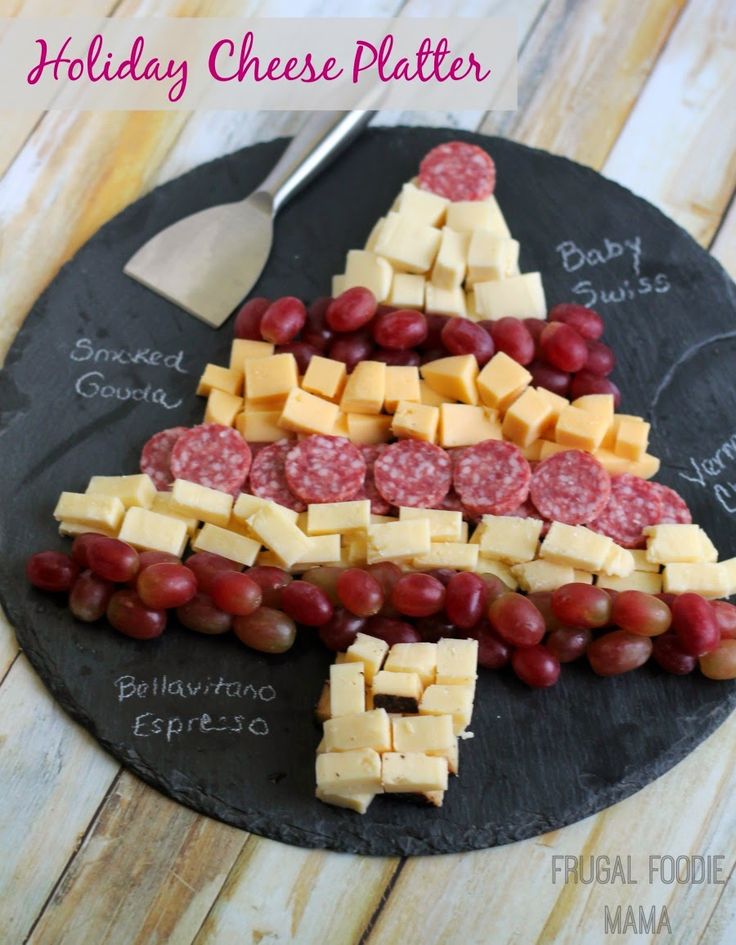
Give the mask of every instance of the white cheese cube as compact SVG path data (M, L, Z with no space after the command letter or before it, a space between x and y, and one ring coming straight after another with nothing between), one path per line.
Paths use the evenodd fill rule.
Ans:
M450 288L442 288L428 281L426 285L425 298L425 309L426 313L443 314L460 317L467 317L466 302L465 294L461 286Z
M150 507L150 510L170 517L177 518L184 522L190 539L195 536L199 528L199 519L178 513L174 508L171 493L167 492L157 492ZM228 522L229 528L232 522Z
M138 506L150 509L157 493L156 488L150 476L146 474L138 474L125 476L93 476L90 480L85 493L110 496L117 496L126 508L133 506Z
M68 492L62 492L52 515L58 521L68 522L96 527L106 531L117 531L125 513L124 504L118 496L92 495Z
M271 507L275 507L281 515L296 523L298 518L299 513L289 508L285 507L266 499L253 495L245 493L241 493L235 503L232 512L232 517L245 525L248 518L252 516L255 512L263 508Z
M481 535L479 544L481 554L508 564L515 564L532 561L536 557L543 523L540 519L524 519L512 516L502 516L484 515L482 521L485 526Z
M423 309L425 302L425 290L426 280L424 275L411 273L395 272L387 302L387 303L398 308Z
M379 303L385 301L389 295L393 273L391 265L384 259L374 253L363 250L350 250L347 255L345 273L340 292L358 286L366 287L371 290Z
M478 282L493 281L507 278L518 272L519 243L515 240L502 238L488 231L476 230L471 233L468 250L466 287L471 287Z
M345 502L317 504L308 505L306 530L309 535L343 534L366 529L370 526L370 500L355 500Z
M61 537L69 537L74 538L82 534L97 534L109 537L116 537L117 530L106 529L99 526L91 526L79 523L61 521L59 524L58 532Z
M127 511L118 535L119 539L128 543L137 549L167 552L181 558L187 543L188 537L185 523L179 519L167 516L138 507L131 507Z
M522 318L528 317L545 319L547 314L546 302L541 277L538 272L530 272L498 281L476 282L474 288L475 310L480 318L495 320L507 316Z
M437 649L437 658L436 679L438 685L461 685L474 682L477 676L478 641L473 639L443 639L438 640Z
M399 521L408 521L426 518L430 526L430 538L432 542L442 541L457 542L461 541L463 520L461 512L448 510L425 509L410 507L399 507Z
M491 196L485 200L479 201L465 201L453 202L447 207L446 225L458 231L468 232L480 229L489 231L500 237L509 238L511 234L495 198Z
M662 590L662 575L654 572L633 571L632 573L624 577L601 574L596 577L596 585L602 588L618 591L635 590L650 594L659 594Z
M410 672L396 672L381 670L374 677L371 689L374 707L385 709L387 712L397 714L417 712L423 689L422 683L418 674Z
M417 753L408 753L386 752L382 758L382 785L386 793L421 793L447 790L448 766L445 758Z
M447 715L429 716L398 717L392 720L393 746L395 752L421 752L425 754L442 754L451 750L456 744L456 737L453 732L453 721L451 716Z
M392 645L386 660L384 669L388 672L417 674L423 686L428 686L435 682L437 659L437 644L426 642L400 643Z
M367 534L367 560L369 564L387 560L406 560L430 552L431 542L429 520L423 519L375 525L370 525Z
M376 673L380 670L389 648L388 643L380 639L359 632L354 641L345 652L345 661L359 664L363 667L366 684L370 686Z
M376 795L372 792L354 793L355 794L342 793L335 791L330 792L320 787L316 787L315 797L322 802L334 806L342 807L353 811L360 814L365 814Z
M604 563L601 569L605 575L621 577L626 577L635 571L635 559L629 550L618 546L614 545Z
M345 662L340 664L334 663L330 667L330 717L334 718L365 712L365 672L362 663L356 662Z
M416 224L439 227L443 224L450 201L439 195L420 189L410 182L404 184L396 202L396 210L401 215L412 219Z
M341 559L340 536L336 534L327 534L307 537L308 549L295 564L297 568L301 565L331 565L339 563Z
M662 578L664 592L678 594L689 592L697 593L708 598L716 598L725 597L727 590L727 574L720 564L710 562L706 563L672 563L665 565Z
M445 226L442 230L441 241L431 274L431 284L438 288L449 290L460 286L464 279L466 270L469 239L469 234L455 231Z
M439 230L433 227L416 223L411 219L397 213L389 212L380 233L375 250L376 254L384 258L398 270L421 274L429 271L433 264L440 244L441 234Z
M338 752L327 752L317 756L316 767L317 788L327 795L334 794L338 795L368 793L378 793L382 790L381 783L381 756L372 749L359 749L354 751Z
M354 715L346 715L326 720L324 724L324 752L334 752L370 748L380 753L391 750L392 746L390 719L384 708L378 708L373 710Z
M478 546L461 542L442 541L433 543L429 551L412 559L412 566L417 570L431 570L437 568L449 568L460 571L475 571L477 567L479 556Z
M177 479L173 484L171 492L171 500L172 510L181 515L224 527L229 521L234 499L229 494L185 480Z
M647 572L657 572L661 569L659 565L648 560L646 550L644 549L632 549L630 552L634 561L634 567L636 571Z
M572 566L539 559L538 560L514 565L510 569L522 589L528 593L552 591L565 584L574 582L575 576Z
M475 572L479 574L492 574L499 578L510 590L516 590L519 585L509 566L495 559L479 555L478 563L476 567Z
M260 542L220 527L207 523L202 528L192 544L193 550L210 552L247 566L253 565L261 547Z
M454 734L458 735L465 730L471 719L473 706L474 692L474 686L466 685L436 685L429 685L423 694L419 709L419 715L450 715L453 719L453 728Z
M702 537L705 533L695 524L683 524L667 523L648 527L644 529L644 533L647 537L647 547L646 552L647 560L656 564L683 563L693 563L705 561L711 551L712 545L706 549Z
M568 565L576 569L597 572L602 570L611 553L614 543L609 537L597 533L583 526L573 526L558 522L553 522L540 547L540 557L559 564Z
M264 506L248 518L247 523L253 535L270 550L274 552L287 568L291 567L307 553L309 549L307 538L295 523L280 511L280 507L274 504Z

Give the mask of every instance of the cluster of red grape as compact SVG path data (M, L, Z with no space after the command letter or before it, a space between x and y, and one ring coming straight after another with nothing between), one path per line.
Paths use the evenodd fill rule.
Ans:
M696 594L651 595L635 590L615 592L580 583L567 584L553 592L522 594L512 592L494 575L438 569L430 572L404 572L395 563L383 562L360 568L317 567L297 579L278 567L256 566L243 573L240 565L208 552L193 553L185 562L162 552L139 552L117 539L88 534L76 537L70 555L47 550L31 557L26 567L30 583L43 590L68 593L70 610L80 620L91 622L105 617L117 631L140 640L160 636L165 629L168 610L174 609L179 623L193 631L212 635L232 631L244 644L266 653L285 653L295 641L298 626L315 628L323 644L332 651L344 651L361 631L392 644L465 637L479 640L479 666L496 670L509 664L520 680L535 688L549 687L558 680L562 665L585 656L596 674L610 676L628 672L653 659L665 671L679 675L689 674L699 664L704 675L713 679L736 679L736 606L724 601L709 601Z

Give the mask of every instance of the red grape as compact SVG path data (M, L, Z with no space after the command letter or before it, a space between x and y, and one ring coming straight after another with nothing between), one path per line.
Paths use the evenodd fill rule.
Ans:
M701 656L716 649L720 641L720 628L710 602L698 594L686 593L678 596L672 607L672 625L684 652L694 656Z
M524 318L522 321L532 337L535 343L535 349L537 346L542 332L547 325L547 321L543 319L533 318Z
M564 323L555 321L548 324L542 332L539 339L541 356L547 363L563 372L576 372L584 368L588 355L588 349L584 340L575 329Z
M151 565L165 562L168 563L181 564L181 559L175 555L170 553L159 551L143 551L139 553L139 573Z
M232 626L232 616L216 607L212 599L208 594L200 592L187 603L177 608L176 613L178 621L189 630L207 635L220 635L229 631Z
M197 580L195 574L187 567L180 563L161 562L149 566L138 574L136 589L145 606L157 609L167 609L182 606L194 597L197 591Z
M557 618L553 611L551 603L552 592L547 591L545 592L533 592L528 594L527 598L541 613L545 622L545 627L547 632L552 632L564 626L562 622Z
M307 319L301 337L303 341L321 352L325 351L334 337L334 332L326 325L326 311L333 298L329 297L320 297L312 302L307 310Z
M434 348L430 349L422 348L420 358L420 364L423 365L443 358L447 356L447 351L443 348Z
M677 675L686 675L693 671L698 662L696 657L684 652L676 635L672 632L668 632L653 639L653 649L652 656L656 663L666 672Z
M297 363L297 368L300 374L304 374L308 367L312 357L320 353L320 349L303 341L277 345L275 349L275 353L292 353Z
M241 572L224 570L215 575L211 587L211 595L213 603L220 610L231 615L245 616L257 609L262 604L262 591L260 586L247 574Z
M520 364L527 365L533 361L535 354L535 341L527 326L519 319L508 316L491 322L491 334L496 350L503 352Z
M318 629L318 634L323 644L332 651L345 651L354 641L358 632L364 632L366 620L356 616L341 608L334 610L332 618Z
M271 300L261 297L254 297L246 302L237 313L234 324L234 334L235 338L254 340L262 340L260 329L262 317L271 304Z
M340 600L346 609L357 616L366 617L373 616L379 612L384 603L384 594L382 585L376 577L368 571L357 568L348 568L339 575L337 582L337 593Z
M328 357L346 364L347 369L350 373L360 361L370 359L374 346L372 340L365 332L357 331L353 333L346 333L334 339L331 343L328 350Z
M117 539L100 536L97 540L87 545L87 558L90 569L100 577L118 583L123 583L129 581L139 572L139 557L137 552L133 547Z
M445 596L445 587L439 580L427 574L415 572L402 575L394 586L391 597L391 602L400 614L415 617L429 616L441 610L444 604Z
M592 374L602 376L607 376L612 372L615 366L615 356L613 350L607 345L599 341L587 341L588 355L583 370Z
M564 372L538 361L534 361L527 367L532 376L532 385L546 389L560 396L567 397L570 387L570 373Z
M441 337L442 331L451 317L446 315L429 313L425 315L427 327L427 336L419 346L423 351L435 349L441 352L437 357L442 357L444 353Z
M331 603L336 607L342 606L337 591L337 582L339 577L345 569L337 566L321 566L310 569L302 575L302 580L306 581L313 584L318 587L326 593Z
M538 609L523 595L509 591L493 601L488 610L488 617L491 627L505 642L517 647L529 647L540 643L544 636L545 630L544 619Z
M491 359L495 351L494 340L483 328L466 318L457 317L449 320L443 328L441 337L442 343L447 351L452 355L474 355L481 368Z
M296 627L294 621L281 611L266 607L262 607L247 616L236 616L233 621L233 630L240 641L250 647L261 652L276 654L285 652L291 648L296 638Z
M330 328L337 332L349 332L357 330L370 322L376 313L377 305L375 295L368 288L356 286L346 290L331 302L326 312L326 321Z
M532 688L548 688L555 684L559 677L561 668L559 660L541 644L517 649L511 654L511 664L516 676Z
M652 640L648 637L632 634L622 630L617 630L599 637L589 645L587 653L590 664L596 674L603 676L613 676L634 670L644 664L652 653Z
M397 643L421 642L421 636L414 626L401 620L380 616L375 616L367 619L363 632L383 640L391 646Z
M326 593L314 584L301 580L294 580L281 591L281 607L288 616L302 625L316 627L327 623L333 615L334 609Z
M584 655L592 638L591 630L584 628L577 628L559 627L548 635L545 644L550 653L562 663L572 662Z
M420 618L414 621L414 626L419 633L422 641L434 643L443 638L451 638L456 636L454 624L439 613L428 617Z
M72 613L76 618L85 622L93 622L102 618L105 614L111 597L115 590L115 585L86 570L81 573L74 583L69 596L69 606Z
M373 323L373 337L376 344L383 348L394 349L405 349L412 348L420 344L427 338L427 324L423 314L414 310L402 309L381 314L376 317Z
M89 568L89 564L87 555L89 547L100 537L100 533L84 533L75 537L71 549L71 558L82 568Z
M487 602L487 591L486 584L478 575L468 572L461 572L453 575L447 584L445 600L445 611L449 620L460 629L469 629L476 625L483 615Z
M277 609L280 605L282 591L293 579L287 572L279 568L271 566L256 566L251 568L246 572L249 578L257 583L261 589L263 606Z
M736 639L725 639L720 644L717 649L700 657L699 662L701 671L707 678L715 680L730 680L736 678Z
M574 399L591 394L611 394L614 399L614 406L616 410L619 407L621 402L621 393L618 387L609 378L596 375L588 371L579 371L572 380L570 387L570 397Z
M449 568L435 568L425 572L440 581L446 588L449 582L458 572Z
M222 571L234 571L238 572L242 570L241 565L214 553L208 552L196 552L188 557L185 562L185 566L193 572L197 580L198 590L206 594L210 594L214 578Z
M578 628L598 628L604 626L610 622L611 614L611 599L604 589L587 584L574 582L564 585L552 592L550 600L551 608L555 616L566 626Z
M380 612L384 616L394 616L396 612L391 603L391 597L393 588L403 573L400 567L394 563L387 561L369 565L366 570L381 584L384 596L384 605Z
M478 575L483 582L486 588L486 601L489 605L499 597L509 592L509 588L497 575L490 573L482 573Z
M478 665L491 670L502 668L509 662L512 648L495 633L487 620L482 620L469 632L469 636L478 640Z
M107 608L107 619L114 628L125 635L137 639L150 639L160 636L165 629L167 618L166 610L147 607L136 592L131 589L122 589L114 592L110 597Z
M721 640L726 639L736 639L736 606L725 601L718 600L710 602L719 628Z
M73 585L79 573L79 565L69 555L54 551L46 551L34 554L28 560L26 566L26 576L30 583L35 587L45 591L54 592L68 592Z
M612 605L611 612L611 622L622 629L632 633L653 637L664 633L669 629L672 619L672 615L668 606L654 596L637 590L626 590L618 593Z
M376 348L371 355L372 360L379 361L392 366L413 366L417 367L421 364L421 359L417 351L408 349L393 349Z
M554 306L549 312L549 320L563 322L571 326L584 338L590 340L597 340L602 336L604 329L603 319L598 313L591 309L575 303L561 303Z
M660 592L654 595L659 600L665 603L671 610L674 603L678 595L671 593L664 592ZM608 593L611 593L610 589Z
M260 332L263 339L276 344L285 344L293 340L299 333L306 323L306 308L303 302L295 297L285 296L277 299L268 307L261 318L260 327Z

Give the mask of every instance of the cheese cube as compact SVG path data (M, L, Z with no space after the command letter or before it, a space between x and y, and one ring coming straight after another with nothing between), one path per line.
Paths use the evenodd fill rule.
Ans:
M349 431L347 423L347 417L349 416L338 409L338 414L334 425L332 429L331 435L336 436L340 436L345 438L349 438ZM300 439L305 435L300 433L299 437Z
M554 423L554 417L552 408L547 399L541 396L534 388L528 387L508 407L505 414L502 427L503 436L522 448L529 446L543 435L546 429Z
M390 560L397 561L410 559L429 553L431 545L429 521L426 519L411 521L400 521L388 524L370 525L367 534L367 564Z
M246 359L244 363L245 375L245 386L249 406L258 406L264 408L272 408L282 406L292 388L298 386L298 376L297 363L292 353L282 353L266 357Z
M246 493L241 493L235 503L232 510L232 517L242 524L247 524L247 520L256 512L264 508L275 507L281 515L285 517L295 524L298 519L298 513L293 510L266 499Z
M645 549L632 549L630 553L634 561L634 568L636 571L651 572L658 572L660 568L659 564L650 562L647 557L647 553Z
M703 562L712 557L711 548L706 548L703 542L704 532L695 524L683 524L667 523L644 528L644 533L647 537L647 544L646 555L648 561L658 564Z
M477 386L480 397L484 404L502 412L513 403L529 384L532 378L531 373L503 352L497 352L484 367L477 377Z
M530 562L513 565L511 571L522 589L528 593L552 591L565 584L574 582L575 577L573 568L569 565L561 564L539 559Z
M546 441L539 439L525 447L521 448L521 451L525 458L530 462L537 462L541 460L542 444Z
M316 355L312 357L302 380L302 389L325 399L337 402L342 395L347 378L346 365L340 361Z
M478 392L476 384L479 375L477 359L472 355L458 355L439 359L425 364L420 367L420 372L427 385L438 394L450 399L473 405L478 404Z
M506 239L486 230L474 230L471 235L467 258L467 272L466 285L470 287L476 283L504 279L518 272L519 243L515 240Z
M284 430L278 425L281 415L280 409L270 411L249 409L248 411L238 414L235 419L235 427L244 439L250 443L267 442L276 442L284 438Z
M299 433L332 435L336 425L340 411L336 404L294 386L289 393L284 404L279 420L279 426L283 429Z
M545 436L550 436L563 408L569 405L570 401L567 398L563 397L544 388L539 387L535 389L536 393L548 403L552 411L552 417L549 428L545 432Z
M401 753L416 752L433 755L444 755L456 745L456 737L453 732L453 721L451 715L428 715L424 716L392 718L392 738L394 751Z
M443 395L432 389L424 380L420 380L420 395L421 403L433 406L440 406L444 403L453 403L454 400Z
M473 706L474 692L474 686L468 685L441 685L436 684L428 686L425 690L420 703L419 710L419 715L450 715L453 719L453 732L457 735L464 731L471 719Z
M429 551L413 558L412 563L413 568L417 570L430 570L438 568L449 568L460 571L476 571L479 555L478 547L464 542L453 542L443 541L433 543Z
M437 647L437 657L436 680L439 685L462 685L468 683L474 683L477 676L478 641L474 639L443 639L438 640Z
M388 212L374 249L377 255L383 257L398 270L413 273L427 273L431 268L440 245L441 235L439 230L425 224L417 223L401 214L393 212Z
M347 288L345 284L346 280L344 272L341 274L333 275L331 282L331 296L336 297L342 294L343 291Z
M127 511L118 535L119 539L128 543L137 549L167 552L181 558L186 546L188 537L184 522L178 519L137 507L131 507Z
M212 389L208 396L204 418L204 422L228 426L233 426L238 415L243 409L243 398L217 389Z
M175 510L173 506L171 493L167 492L157 492L150 507L151 511L171 517L179 519L184 522L188 536L193 539L199 528L199 521L197 518L181 514ZM229 528L230 522L227 523Z
M347 255L344 278L340 287L340 293L354 287L359 286L365 287L371 290L379 303L384 302L389 295L393 274L391 265L377 253L379 244L382 240L385 228L385 224L381 229L377 237L376 250L372 252L363 250L350 250Z
M578 397L573 401L572 406L586 411L606 420L606 431L600 446L612 450L615 438L613 434L614 428L614 399L612 394L591 394Z
M417 274L396 272L393 277L391 288L387 301L389 305L403 309L423 309L425 301L425 292L426 280L423 275Z
M611 553L614 543L609 537L597 533L583 526L573 526L553 521L542 543L539 554L541 558L577 569L596 572L600 571Z
M633 556L629 550L615 545L612 548L601 569L604 574L611 576L626 577L635 571L635 561Z
M372 684L372 692L374 705L378 708L382 708L391 713L416 713L423 689L422 683L417 673L393 672L382 670L375 674Z
M380 669L389 650L388 643L378 638L358 632L355 639L345 652L345 661L356 663L363 667L366 685L370 686L376 674Z
M424 687L434 683L435 679L437 660L437 644L426 642L400 643L392 645L385 663L384 671L392 673L405 673L416 674Z
M396 407L391 425L391 430L396 437L403 437L416 439L434 443L437 437L440 415L439 408L419 403L404 401L400 401Z
M233 395L241 395L243 388L243 370L239 368L226 368L212 363L208 363L198 383L196 394L200 396L206 396L214 389L220 390Z
M469 233L460 233L444 226L439 248L431 275L431 282L434 287L449 290L461 286L465 276L469 239Z
M497 577L511 590L516 590L519 585L509 566L497 560L480 555L478 561L475 571L479 574L491 574Z
M92 476L86 490L86 494L92 494L118 497L126 508L136 506L150 508L157 494L157 490L150 476L146 474L136 474L124 476Z
M447 790L448 772L448 764L445 758L417 753L408 753L387 752L382 757L382 785L386 793L419 793L441 791Z
M324 752L335 752L369 748L381 753L392 749L392 743L390 718L383 707L355 715L344 715L324 721Z
M125 512L125 506L119 497L114 495L103 495L62 492L53 513L54 520L92 526L111 531L117 531L123 519Z
M620 456L605 448L600 448L593 451L593 455L611 475L619 475L630 471L632 464L630 460ZM566 450L570 447L564 447Z
M356 444L376 444L386 442L391 438L391 416L349 413L345 415L348 433L348 437Z
M479 201L463 201L453 202L447 207L446 226L461 232L471 232L477 230L485 230L503 238L508 238L511 234L494 197L490 196L487 200Z
M220 555L232 561L248 566L253 565L257 555L261 548L260 542L217 526L207 523L202 528L192 544L192 548L196 551L205 551Z
M407 521L421 519L427 519L430 526L430 537L432 542L461 542L463 521L461 511L426 509L410 507L399 507L399 521Z
M330 667L330 717L334 718L365 712L365 671L362 663L349 661L339 664L333 663Z
M558 443L572 449L578 449L592 452L600 447L608 427L608 419L571 405L562 409L555 427L555 438Z
M349 793L338 793L336 790L331 792L317 786L315 793L316 798L322 802L331 805L345 808L351 810L356 813L365 814L375 797L375 792Z
M397 211L401 215L412 219L416 224L437 227L442 226L450 201L439 195L420 189L410 182L403 185L397 201Z
M503 439L502 430L497 411L487 408L466 404L441 403L440 407L439 444L445 448L461 447L473 445L488 439Z
M104 535L108 537L116 537L118 531L95 526L91 526L78 523L61 521L59 524L58 532L61 537L70 537L74 538L82 534L95 534Z
M373 361L360 361L348 378L340 403L341 410L347 413L380 414L385 398L386 376L386 366L383 362Z
M637 590L650 594L659 594L662 590L662 574L651 572L634 571L629 575L624 577L599 574L596 578L596 585L604 589L618 591Z
M254 512L247 520L247 524L256 538L269 549L274 552L287 568L291 567L308 553L309 545L307 538L291 518L283 513L280 506L273 504L267 504Z
M658 473L661 465L660 459L648 453L644 453L639 460L630 463L628 471L631 474L643 479L650 479Z
M720 568L725 587L724 596L731 597L736 591L736 558L731 558L725 561L719 563Z
M365 251L374 252L384 221L385 217L380 217L376 222L371 230L363 248Z
M421 399L420 392L420 381L418 369L414 366L388 365L385 372L385 391L384 398L386 411L393 414L400 401L420 403Z
M622 418L617 427L614 448L614 453L633 461L639 460L646 451L649 438L650 424L639 419Z
M309 504L307 512L307 534L312 535L323 535L333 533L344 534L363 529L367 529L370 524L370 500L365 499L335 503Z
M171 492L171 500L172 510L182 516L193 518L223 527L228 523L233 505L233 498L229 494L216 490L185 480L177 479L173 484Z
M556 453L570 451L568 446L548 441L543 439L541 442L540 460L543 460Z
M463 289L459 286L448 288L444 288L428 282L425 289L425 309L426 313L444 314L452 316L467 317L466 298Z
M508 316L520 318L546 318L547 309L541 277L537 271L513 276L500 281L477 282L474 286L475 311L484 319L496 320Z
M718 552L714 545L705 531L701 528L700 533L701 544L703 549L703 556L702 560L706 562L716 562L718 559Z
M362 567L366 564L367 554L367 539L365 533L357 532L345 537L343 545L342 552L348 567Z
M241 376L244 375L244 363L246 359L273 356L275 345L269 342L256 340L235 338L231 344L231 348L229 365L230 369L240 372Z
M697 593L708 598L719 598L725 596L727 589L727 574L718 563L672 563L665 565L662 578L664 592L678 594L689 592Z
M334 565L339 563L341 559L340 536L335 534L324 535L307 537L308 551L294 564L298 567L304 565Z
M575 583L594 584L594 575L590 572L583 571L577 570L573 570Z
M483 515L484 528L480 538L480 552L487 557L494 558L508 564L514 564L532 561L537 554L543 521L531 518L524 519L519 517Z
M317 789L323 792L323 797L334 795L344 796L348 794L377 793L381 791L381 756L372 749L359 749L354 751L336 752L328 752L318 755L316 761Z

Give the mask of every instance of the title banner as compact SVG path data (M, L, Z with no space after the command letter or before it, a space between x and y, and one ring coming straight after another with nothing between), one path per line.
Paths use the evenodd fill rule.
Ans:
M96 110L154 110L185 109L285 110L370 108L424 110L512 110L517 106L516 23L514 17L472 18L149 18L109 19L68 17L0 19L0 108L15 110L73 109Z

